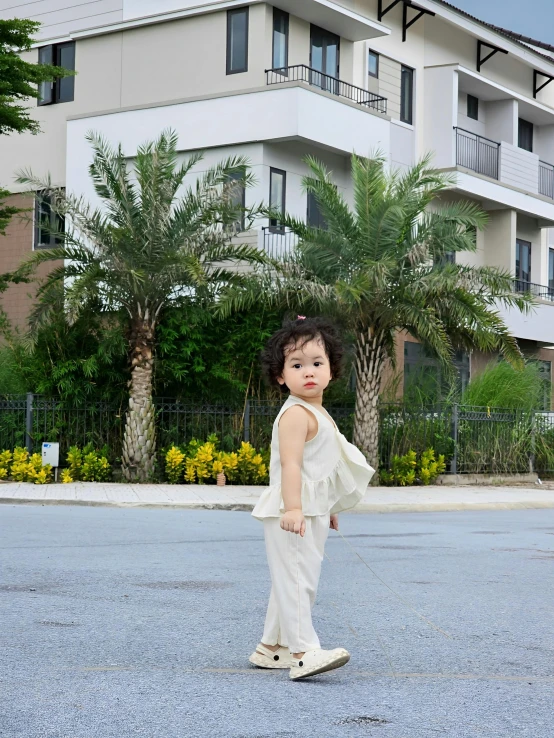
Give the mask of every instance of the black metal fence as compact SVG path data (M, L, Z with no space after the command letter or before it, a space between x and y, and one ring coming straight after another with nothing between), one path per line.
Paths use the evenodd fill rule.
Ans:
M271 258L276 259L291 255L298 243L298 236L287 228L279 229L268 227L262 227L264 251Z
M419 453L430 447L446 457L448 473L474 473L509 474L536 471L542 474L554 473L554 412L529 413L504 409L445 404L426 407L414 407L396 403L379 405L380 436L380 466L388 468L393 457L414 450ZM60 442L60 459L64 460L69 446L91 443L98 448L107 447L112 461L117 462L120 457L126 407L102 403L89 403L80 407L70 407L59 400L36 395L0 397L0 450L24 445L32 452L39 452L42 442ZM249 400L241 408L218 405L196 405L167 398L157 398L155 402L157 413L157 437L159 450L164 450L173 444L182 445L194 438L203 440L213 433L217 434L224 450L236 449L242 440L249 441L257 448L265 448L270 444L272 425L281 405L268 402ZM329 407L331 414L346 437L352 439L355 413L353 407Z
M554 288L544 285L528 282L524 280L515 279L513 283L515 292L528 292L533 296L546 301L554 301Z
M362 106L370 108L380 113L387 114L387 99L381 96L363 89L332 76L323 73L303 64L265 70L267 85L282 84L288 82L303 82L335 95L345 98Z
M457 165L463 166L476 172L498 180L500 143L478 135L464 129L455 126L456 140L456 161Z
M554 200L554 165L539 160L539 193L548 197Z

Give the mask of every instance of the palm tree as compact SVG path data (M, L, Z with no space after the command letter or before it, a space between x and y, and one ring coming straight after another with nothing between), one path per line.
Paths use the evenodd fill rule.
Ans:
M244 286L228 286L217 308L221 314L264 300L267 304L302 312L312 311L336 317L354 335L356 391L354 439L373 467L378 468L379 416L378 404L385 364L395 364L395 338L402 329L424 344L441 362L449 373L453 372L452 358L454 349L500 350L513 365L521 365L522 358L517 344L497 311L497 304L528 310L529 296L513 293L511 275L497 268L448 263L447 254L476 250L476 230L486 224L486 214L474 204L461 201L440 205L440 195L454 183L453 177L431 169L429 156L404 173L387 171L383 157L365 158L353 155L351 165L354 204L350 207L322 163L309 156L306 160L313 175L303 178L304 189L315 197L326 227L314 228L291 216L267 210L266 214L298 236L298 245L292 254L274 263L273 270L263 269Z
M85 304L101 304L106 312L122 314L126 323L130 365L129 402L125 424L122 457L123 475L129 480L146 481L154 469L156 447L155 414L152 398L153 374L157 324L161 313L184 295L210 297L221 284L238 284L242 276L229 268L234 261L257 262L264 259L257 248L233 243L238 224L245 216L252 217L239 203L241 191L254 181L247 171L248 161L242 157L230 158L209 169L188 186L183 182L203 156L196 152L179 165L176 132L164 131L157 140L140 146L131 169L120 146L115 150L101 137L93 133L86 135L95 153L89 171L102 207L94 208L83 199L53 187L48 177L44 182L29 172L20 173L18 181L27 185L65 222L65 233L57 235L59 246L35 252L22 268L54 260L63 260L63 264L54 268L38 289L36 307L31 317L31 329L47 321L57 302L54 298L62 283L65 289L65 304L70 318L78 315Z

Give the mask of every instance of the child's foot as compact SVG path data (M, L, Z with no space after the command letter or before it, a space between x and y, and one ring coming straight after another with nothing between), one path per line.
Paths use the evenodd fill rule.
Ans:
M256 648L255 652L249 657L249 661L257 667L269 669L280 669L291 668L295 660L291 655L288 647L282 646L273 647L271 648L260 643Z
M331 650L316 649L308 651L299 659L292 658L294 663L290 670L290 679L295 680L315 675L338 668L346 664L350 658L349 652L342 648L338 648Z

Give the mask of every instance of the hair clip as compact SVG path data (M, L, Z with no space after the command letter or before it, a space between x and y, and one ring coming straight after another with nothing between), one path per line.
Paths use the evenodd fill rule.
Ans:
M307 316L299 315L297 316L297 320L305 320Z

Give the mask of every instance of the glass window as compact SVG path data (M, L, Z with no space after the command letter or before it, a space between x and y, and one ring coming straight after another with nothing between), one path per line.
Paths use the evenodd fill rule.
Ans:
M404 341L404 401L421 405L432 404L440 401L448 394L450 387L439 360L432 355L422 344L409 341ZM453 360L457 377L456 384L459 391L463 392L468 384L470 376L469 354L459 350L454 353Z
M523 149L532 152L533 150L533 125L532 123L521 118L518 118L518 146Z
M283 213L285 212L286 194L286 174L283 170L272 168L270 170L270 194L269 201L272 208ZM270 229L282 231L284 227L277 219L273 218L270 221Z
M314 193L308 191L307 196L307 224L312 227L327 230L327 223L321 212L319 205Z
M245 72L248 70L248 7L234 10L229 10L227 14L227 74L231 74Z
M373 77L378 77L379 69L379 55L371 50L368 53L368 74Z
M75 79L73 75L67 77L57 78L51 82L44 82L40 84L38 104L43 105L65 102L69 102L74 100L74 89ZM46 46L39 49L39 64L52 64L73 71L75 70L75 41L66 43Z
M444 266L448 264L452 264L456 263L455 252L451 251L447 251L442 256L434 258L434 264L438 266Z
M411 125L413 121L413 69L403 66L401 68L401 89L400 112L400 120Z
M467 116L472 119L478 120L479 100L478 98L472 95L468 94L467 97Z
M549 250L548 273L548 284L550 295L551 300L554 295L554 249L550 248Z
M51 204L51 198L38 192L35 201L35 226L34 249L53 248L63 244L63 236L65 223L63 219L52 211Z
M516 263L515 276L518 284L517 285L518 290L525 290L531 281L531 242L525 241L521 239L516 239Z
M289 14L277 8L273 8L273 57L272 66L274 70L285 69L288 65L288 51L289 29Z
M243 172L234 172L229 175L229 180L231 189L230 196L231 205L241 209L240 215L236 222L232 226L231 230L237 233L244 231L245 227L245 215L244 211L245 205L245 188L244 183L240 184L246 174Z

